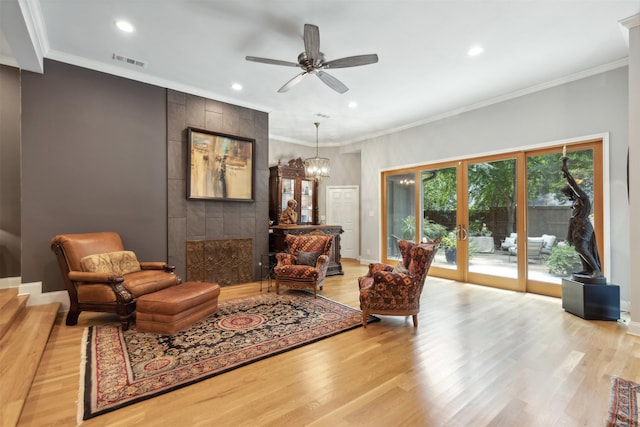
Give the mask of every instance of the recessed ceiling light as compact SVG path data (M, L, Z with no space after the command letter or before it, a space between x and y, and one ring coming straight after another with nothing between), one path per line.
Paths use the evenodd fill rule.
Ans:
M468 52L468 55L471 56L476 56L482 53L484 49L480 46L475 46L471 48L470 48Z
M233 83L231 86L232 89L238 91L240 91L244 88L243 87L241 84L237 83Z
M358 103L355 101L351 101L350 103L349 101L348 107L352 109L354 109L358 107Z
M115 22L115 24L121 31L129 33L136 31L132 24L126 21L120 20L119 20Z

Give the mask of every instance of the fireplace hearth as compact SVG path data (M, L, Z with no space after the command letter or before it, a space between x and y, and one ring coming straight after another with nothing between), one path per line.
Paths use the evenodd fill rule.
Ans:
M204 281L217 283L222 286L251 282L253 278L253 268L252 239L223 239L221 240L207 240L187 241L187 281Z

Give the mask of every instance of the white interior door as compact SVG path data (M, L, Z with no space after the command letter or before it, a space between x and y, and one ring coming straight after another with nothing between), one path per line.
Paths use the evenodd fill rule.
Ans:
M344 231L341 236L341 258L359 259L359 186L328 186L326 190L327 199L326 220L328 225L341 225Z

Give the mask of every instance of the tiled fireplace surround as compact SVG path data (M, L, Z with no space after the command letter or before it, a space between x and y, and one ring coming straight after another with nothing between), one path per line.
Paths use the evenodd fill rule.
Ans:
M248 270L251 274L229 275L227 271L215 271L216 268L228 268L228 263L214 263L205 267L209 278L219 278L222 285L229 284L229 277L239 277L235 280L246 281L248 277L258 281L260 274L258 263L260 255L268 252L268 113L257 111L168 89L167 93L168 207L168 262L176 266L176 273L185 280L194 275L187 275L187 247L216 247L218 241L224 241L224 245L229 245L247 248L247 239L251 240L251 256L238 257L244 265L234 267L243 271ZM232 202L193 200L186 200L187 146L187 127L192 127L255 139L254 155L255 161L254 202ZM205 255L211 259L216 259L216 253ZM195 243L201 241L211 241L215 243ZM219 257L223 258L229 254L221 253Z

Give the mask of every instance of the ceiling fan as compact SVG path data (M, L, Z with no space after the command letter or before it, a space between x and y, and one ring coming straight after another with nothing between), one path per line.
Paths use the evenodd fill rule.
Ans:
M355 67L379 62L377 54L369 54L346 57L330 61L325 61L324 53L320 52L320 45L319 28L311 24L304 24L304 41L305 51L299 54L297 63L272 59L250 56L246 56L246 60L256 62L277 65L297 67L301 68L303 72L295 76L281 87L278 91L279 93L286 92L302 80L305 75L312 74L317 75L319 79L332 89L341 94L347 92L349 88L339 80L324 71L325 69Z

